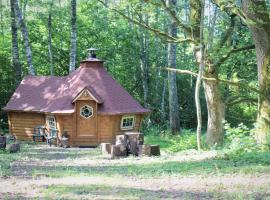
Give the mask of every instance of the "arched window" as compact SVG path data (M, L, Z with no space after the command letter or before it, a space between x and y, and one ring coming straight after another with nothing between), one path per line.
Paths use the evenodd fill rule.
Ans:
M86 119L91 117L93 114L93 108L92 107L88 105L85 105L81 107L80 110L80 115L85 118L86 118Z

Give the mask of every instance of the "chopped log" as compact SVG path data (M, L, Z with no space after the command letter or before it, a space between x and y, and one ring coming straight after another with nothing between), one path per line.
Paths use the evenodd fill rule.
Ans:
M126 146L119 144L117 145L111 145L111 157L112 159L116 158L125 157L127 156L127 150Z
M69 146L69 138L65 137L62 137L60 141L60 146L64 148L68 148Z
M18 143L11 143L13 144L8 144L6 150L7 148L7 151L11 153L15 153L19 151L20 151L20 144Z
M156 156L160 156L160 149L159 145L151 145L150 149L151 147L151 155Z
M115 144L117 145L120 144L126 146L127 146L127 135L116 135L116 140Z
M4 136L0 136L0 149L5 149L6 147L6 137Z
M137 132L126 132L125 134L127 137L127 143L128 153L133 154L133 155L138 156L139 150L139 145L143 145L144 140L144 136L143 133Z
M139 154L138 152L139 156L145 155L148 156L151 156L151 146L146 144L142 145L139 145Z
M111 144L109 143L102 143L100 144L101 150L103 155L107 155L111 153Z

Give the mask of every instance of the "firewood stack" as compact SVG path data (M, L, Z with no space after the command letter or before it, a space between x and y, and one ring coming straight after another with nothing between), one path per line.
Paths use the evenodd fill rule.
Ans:
M113 158L126 157L129 155L140 156L144 155L147 156L159 156L160 154L160 149L158 145L152 145L144 144L144 137L143 133L137 132L127 132L123 135L117 135L116 138L115 144L106 143L102 143L101 145L101 149L103 154L106 155L110 154L112 159Z

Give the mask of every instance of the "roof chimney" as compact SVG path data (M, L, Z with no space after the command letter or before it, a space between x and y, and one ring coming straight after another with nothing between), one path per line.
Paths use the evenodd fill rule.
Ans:
M90 48L86 50L89 51L89 58L96 58L96 56L95 51L99 50L95 48Z
M90 53L89 54L88 58L82 61L81 60L80 66L83 67L90 67L99 66L103 66L103 62L105 62L101 60L97 58L96 59L96 54L95 52L99 49L94 48L90 48L86 50Z

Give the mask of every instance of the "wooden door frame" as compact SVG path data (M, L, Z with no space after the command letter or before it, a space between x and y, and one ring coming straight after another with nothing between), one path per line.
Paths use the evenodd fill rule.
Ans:
M77 117L78 113L77 112L79 108L78 107L77 101L75 101L75 109L73 121L74 125L74 139L88 138L87 136L85 137L80 137L78 134L78 115ZM96 136L96 140L98 144L100 140L100 135L98 129L98 115L97 111L98 107L97 102L94 101L95 103L95 109L96 107L94 114L92 115L95 115L95 124L96 126L94 135L95 134ZM81 100L83 101L87 101L88 100ZM89 100L89 101L93 101L93 100ZM78 101L80 101L79 99ZM89 138L91 138L90 136Z

